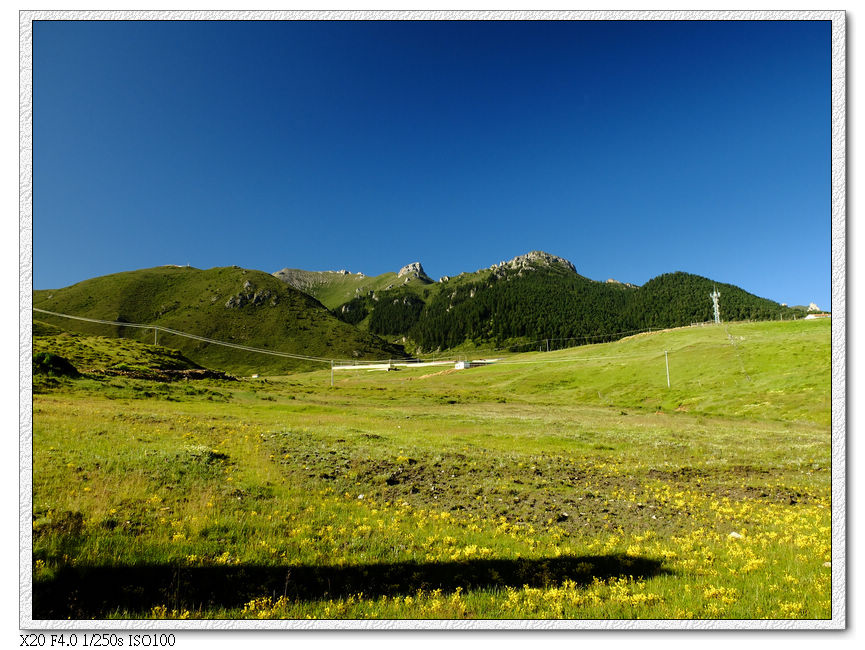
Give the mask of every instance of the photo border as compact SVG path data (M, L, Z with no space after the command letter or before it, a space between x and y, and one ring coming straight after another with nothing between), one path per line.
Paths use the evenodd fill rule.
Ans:
M786 10L652 11L648 10L530 11L355 10L335 11L294 10L280 11L151 11L114 10L102 11L43 11L23 10L19 12L19 594L19 625L26 630L413 630L581 630L585 629L672 630L837 630L846 628L847 582L846 306L846 90L846 13L842 11L812 11ZM230 620L171 621L163 620L32 620L32 274L33 246L32 211L33 187L32 22L38 20L209 20L338 20L342 21L395 20L577 20L581 21L668 20L776 21L781 20L831 21L831 116L831 255L832 443L832 618L824 620L544 620L530 619L508 620L270 620L264 621Z

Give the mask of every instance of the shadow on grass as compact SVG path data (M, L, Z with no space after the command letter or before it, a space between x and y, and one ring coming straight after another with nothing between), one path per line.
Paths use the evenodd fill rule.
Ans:
M388 563L338 567L294 565L278 566L248 565L205 567L161 565L65 567L50 578L33 582L33 619L102 618L117 611L134 611L145 615L156 605L191 610L241 607L254 598L267 596L309 601L334 598L360 593L370 597L414 594L419 589L452 592L459 586L462 590L530 586L534 587L557 586L569 579L582 587L596 579L627 576L644 578L671 573L658 561L650 558L616 555L596 555L533 559L492 559L431 563Z

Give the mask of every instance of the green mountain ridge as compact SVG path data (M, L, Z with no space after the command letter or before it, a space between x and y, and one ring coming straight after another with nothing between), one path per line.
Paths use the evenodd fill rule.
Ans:
M113 274L87 280L62 289L34 291L34 308L89 318L159 326L232 344L324 359L386 359L446 350L461 351L504 349L515 351L530 349L533 341L544 340L548 349L616 340L632 332L681 326L714 319L710 292L720 290L721 318L726 321L793 319L806 313L751 294L738 287L684 272L662 274L641 286L615 281L596 281L580 275L570 261L537 250L485 269L432 281L417 261L393 272L373 277L341 271L312 272L287 268L272 274L236 267L224 267L205 270L170 266ZM152 330L77 321L38 313L38 319L58 328L90 335L128 338L175 348L196 364L237 374L274 373L321 367L320 362L284 358L221 346Z
M716 287L721 293L721 314L724 321L771 320L784 316L791 318L796 314L775 302L752 295L735 286L716 282L700 276L679 272L661 275L638 287L592 281L575 274L551 269L522 275L511 273L464 285L429 302L410 332L410 337L424 348L452 347L467 339L479 344L492 341L499 346L540 339L585 339L585 343L619 339L623 333L638 330L675 327L713 320L713 306L709 295Z
M272 274L287 284L315 298L328 308L333 309L355 298L370 296L381 291L404 288L417 292L433 284L433 280L426 275L419 263L408 265L397 272L388 272L375 276L367 276L362 273L351 273L345 270L333 271L308 271L286 268Z
M438 282L409 280L397 285L393 273L370 278L341 271L337 279L327 273L303 277L315 285L307 290L319 297L342 320L399 343L418 353L465 347L519 346L536 339L583 340L588 343L616 339L625 332L679 326L714 320L711 292L721 290L721 316L723 320L766 320L801 317L804 312L749 293L736 286L679 271L658 276L640 286L610 279L603 283L580 275L569 260L540 251L534 251L476 272L441 278ZM296 281L301 275L283 280Z
M355 359L401 357L403 350L336 318L314 298L282 282L268 273L234 267L220 267L207 270L168 266L113 274L87 280L62 289L33 291L33 307L50 311L95 319L156 325L229 343L312 357ZM322 365L221 346L165 333L158 333L158 343L179 350L192 361L203 366L240 374L273 373ZM78 321L36 312L39 319L53 326L89 335L130 338L149 343L154 341L154 331Z

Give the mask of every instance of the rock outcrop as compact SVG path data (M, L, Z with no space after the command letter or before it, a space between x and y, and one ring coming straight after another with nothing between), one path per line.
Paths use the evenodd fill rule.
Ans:
M550 268L556 266L563 267L576 274L575 266L568 260L542 251L532 251L524 255L518 256L508 261L501 261L501 262L481 271L491 270L498 277L503 277L508 270L516 270L518 276L522 276L524 271L536 270L544 268Z
M260 305L269 300L271 306L276 306L279 301L278 296L272 293L269 289L257 290L251 282L247 280L244 284L241 291L229 298L225 305L226 308L233 309L240 308L247 304Z
M507 262L502 263L498 265L499 268L506 267L516 269L528 269L558 265L563 266L576 273L574 265L568 260L542 251L532 251L524 255L518 256Z
M631 283L618 281L612 278L606 280L606 284L614 284L619 285L630 288L635 288L638 286Z
M397 273L398 277L418 278L429 279L420 262L413 262L401 268Z

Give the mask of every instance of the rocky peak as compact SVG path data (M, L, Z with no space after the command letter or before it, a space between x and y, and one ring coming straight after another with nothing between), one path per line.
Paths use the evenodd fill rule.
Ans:
M307 292L314 288L322 283L322 274L315 272L309 272L298 269L285 268L271 274L289 285L301 291Z
M563 258L541 251L532 251L524 255L518 256L507 262L503 262L490 268L501 268L524 269L546 267L557 265L565 267L576 273L574 265L569 261Z
M405 276L417 278L428 278L420 262L413 262L401 268L398 272L398 277L405 277Z

